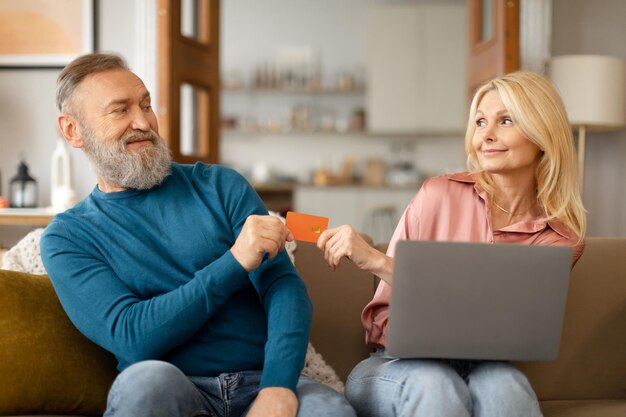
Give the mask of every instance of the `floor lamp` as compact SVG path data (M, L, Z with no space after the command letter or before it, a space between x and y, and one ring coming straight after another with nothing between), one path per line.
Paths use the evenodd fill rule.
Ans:
M578 129L578 143L577 148L581 189L583 185L585 157L585 139L587 130L616 130L626 126L626 59L615 57L596 55L564 55L551 58L549 66L549 75L562 97L571 125Z

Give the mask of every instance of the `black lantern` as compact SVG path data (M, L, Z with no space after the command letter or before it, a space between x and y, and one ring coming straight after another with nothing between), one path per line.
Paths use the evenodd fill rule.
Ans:
M28 168L23 160L19 165L17 174L11 179L10 186L10 206L16 208L35 208L38 204L38 188L36 180L29 175Z

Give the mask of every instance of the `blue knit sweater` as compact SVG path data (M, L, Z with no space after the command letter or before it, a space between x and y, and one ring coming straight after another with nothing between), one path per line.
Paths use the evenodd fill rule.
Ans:
M294 390L304 362L311 316L311 306L304 286L284 250L273 260L265 259L259 268L248 274L229 252L247 217L252 214L268 214L261 201L245 179L234 171L223 167L198 163L192 166L172 164L172 173L163 184L148 191L129 190L104 194L96 187L91 194L74 208L56 216L43 235L41 245L43 261L64 309L77 328L90 339L115 355L121 370L138 361L152 359L168 361L190 376L216 376L220 373L263 369L261 387L278 386Z

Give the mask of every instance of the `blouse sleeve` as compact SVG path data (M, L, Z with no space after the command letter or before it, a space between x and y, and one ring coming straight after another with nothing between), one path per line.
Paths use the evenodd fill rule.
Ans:
M366 343L376 347L384 347L386 343L386 330L389 314L389 306L391 294L391 286L381 280L373 298L366 306L362 312L362 322L366 330ZM388 256L393 257L395 253L395 247L397 242L401 240L417 240L419 237L419 218L418 213L420 212L424 196L423 187L411 201L405 210L392 236L387 252Z

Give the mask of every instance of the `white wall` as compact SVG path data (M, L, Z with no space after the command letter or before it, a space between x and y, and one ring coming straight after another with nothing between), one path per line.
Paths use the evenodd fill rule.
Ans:
M254 69L259 64L275 61L282 47L312 47L318 50L324 75L329 78L341 71L365 71L368 5L386 3L382 0L230 0L221 2L221 73L239 72L244 81L249 80ZM345 158L354 157L358 166L370 158L377 157L391 162L395 158L393 150L399 143L405 143L404 156L412 160L418 169L430 175L450 170L464 169L462 134L454 137L424 137L417 139L391 139L356 136L293 135L223 136L220 145L221 162L245 172L253 165L260 162L282 175L294 176L305 182L320 164L338 169ZM271 97L255 97L256 112L263 115L276 115L272 102L278 99ZM222 114L234 113L233 98L226 94L222 94ZM337 113L343 116L359 103L353 101ZM365 105L365 98L361 97L361 106ZM325 98L311 100L341 100ZM453 0L458 4L464 0Z
M55 106L55 83L60 69L12 69L0 71L0 142L1 146L0 159L0 167L2 171L2 192L7 195L9 178L15 173L20 155L24 155L34 177L38 180L40 189L40 205L44 206L50 204L50 156L54 148L56 139L59 135L56 126L56 119L58 112ZM124 0L108 0L99 2L97 42L100 50L121 53L128 61L131 68L135 66L136 45L134 41L137 35L134 31L136 2L130 3ZM95 178L88 168L88 162L80 151L72 150L73 176L74 185L80 197L86 196L95 184Z
M324 67L328 70L351 69L364 63L365 51L365 13L367 5L373 0L265 0L261 1L249 0L221 0L221 7L221 66L223 70L234 69L250 69L259 63L266 62L277 57L278 50L282 47L314 46L319 50Z
M34 69L0 69L0 169L2 173L2 194L8 196L8 186L10 178L15 174L20 156L24 155L32 176L39 182L39 202L42 207L50 204L50 157L58 137L56 123L57 111L55 105L55 82L60 69ZM99 6L97 11L98 25L97 41L100 50L117 52L125 56L132 68L137 67L137 34L136 30L137 9L141 0L130 2L126 0L108 0L97 2ZM86 196L96 184L95 176L90 171L87 160L81 151L72 149L70 153L72 158L72 171L73 185L80 199ZM30 229L21 227L0 227L0 246L8 246Z
M584 190L584 202L588 211L589 235L596 236L626 236L626 129L615 132L587 132L587 139ZM553 55L576 54L600 54L626 58L626 0L554 0L552 51Z

